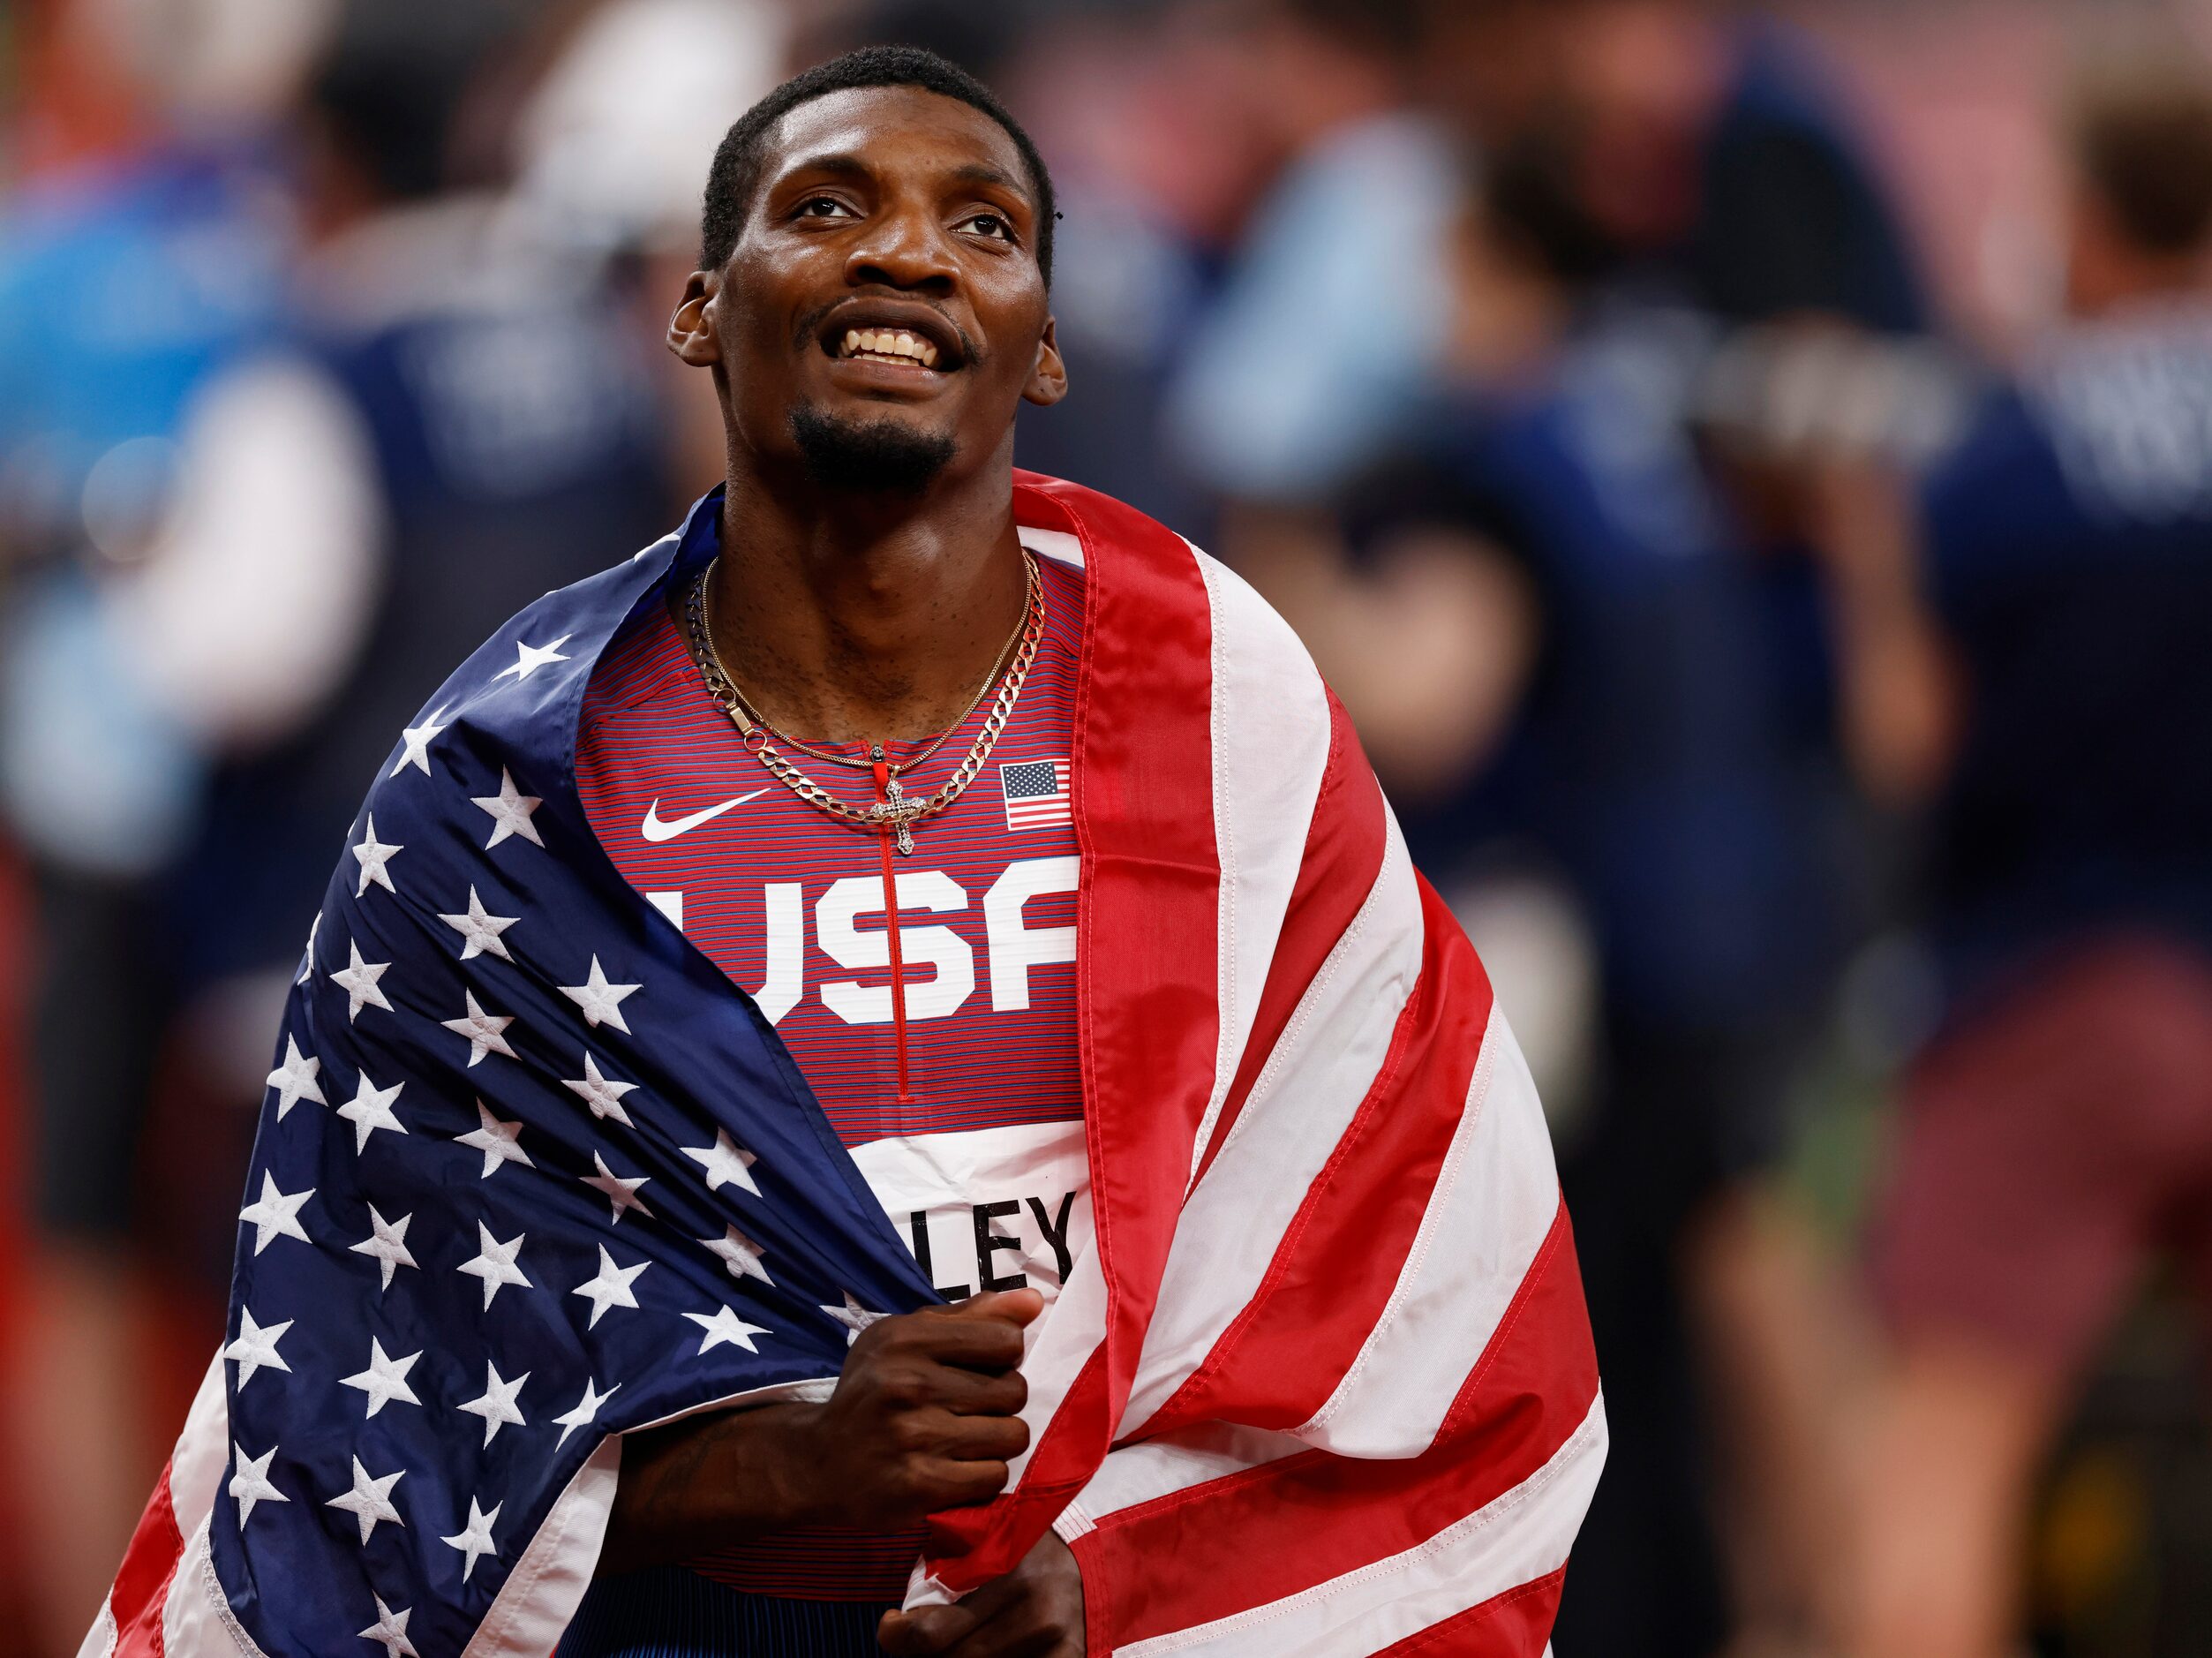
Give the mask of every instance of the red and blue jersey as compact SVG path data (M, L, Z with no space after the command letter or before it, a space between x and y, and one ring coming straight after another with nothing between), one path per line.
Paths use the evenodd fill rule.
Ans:
M808 805L767 772L704 686L676 617L659 612L611 647L590 682L576 743L578 789L596 833L627 878L755 999L787 1045L837 1133L935 1285L949 1298L1029 1285L1052 1296L1088 1239L1087 1179L1075 1032L1076 843L1068 802L1073 699L1081 642L1084 587L1080 569L1040 558L1046 625L1017 705L985 765L953 805L914 826L914 854L885 858L883 840ZM877 1538L816 1532L768 1540L692 1562L700 1574L753 1592L799 1599L897 1600L919 1549L919 1534ZM966 757L990 708L989 697L901 782L910 799L935 792ZM872 775L790 752L787 758L831 793L861 806L877 798ZM884 745L894 765L929 746L926 741ZM863 761L866 744L818 745ZM899 968L894 976L890 919L896 903Z

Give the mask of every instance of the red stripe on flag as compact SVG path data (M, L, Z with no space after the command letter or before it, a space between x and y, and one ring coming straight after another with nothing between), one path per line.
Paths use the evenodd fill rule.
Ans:
M1380 870L1387 844L1387 819L1381 789L1360 749L1348 714L1330 692L1330 749L1309 827L1301 864L1245 1048L1209 1141L1198 1176L1202 1179L1236 1121L1259 1075L1309 985L1368 896Z
M1310 1419L1327 1401L1385 1310L1427 1211L1433 1189L1466 1108L1470 1081L1492 1013L1492 986L1442 899L1423 879L1418 883L1425 932L1423 967L1413 994L1401 1011L1385 1062L1343 1136L1307 1193L1256 1293L1192 1377L1140 1430L1145 1437L1220 1415L1226 1401L1235 1401L1235 1421L1254 1427L1290 1428Z
M163 1658L162 1617L167 1593L181 1559L184 1544L175 1515L171 1488L171 1466L165 1466L128 1547L110 1593L109 1605L118 1630L116 1658Z
M1373 1658L1411 1658L1446 1652L1468 1658L1541 1658L1554 1622L1565 1573L1563 1569L1481 1603L1379 1651Z
M1308 1451L1108 1515L1075 1544L1079 1557L1115 1603L1105 1618L1117 1646L1208 1623L1290 1596L1417 1546L1503 1495L1540 1470L1583 1424L1598 1393L1598 1379L1569 1222L1562 1203L1549 1234L1486 1351L1457 1394L1434 1448L1418 1459L1362 1460Z

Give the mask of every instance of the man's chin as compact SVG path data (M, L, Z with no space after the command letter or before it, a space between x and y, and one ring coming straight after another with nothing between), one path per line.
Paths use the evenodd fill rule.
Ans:
M950 433L883 411L880 405L861 411L836 411L809 403L793 410L790 429L812 481L826 490L909 495L924 493L955 456L956 444Z

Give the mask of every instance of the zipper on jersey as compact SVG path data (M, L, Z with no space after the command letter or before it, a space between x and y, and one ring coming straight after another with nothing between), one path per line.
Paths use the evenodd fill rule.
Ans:
M899 911L897 901L893 855L895 829L887 823L878 835L889 942L897 1080L897 1102L901 1107L911 1104ZM887 803L890 798L890 776L885 751L881 744L874 744L869 750L878 803Z

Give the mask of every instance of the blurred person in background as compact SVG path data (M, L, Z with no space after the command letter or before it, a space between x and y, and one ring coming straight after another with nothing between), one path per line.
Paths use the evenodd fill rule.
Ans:
M1890 333L1919 330L1928 320L1914 262L1885 191L1870 170L1810 37L1758 10L1712 0L1441 0L1430 15L1421 87L1439 109L1449 110L1486 154L1511 162L1516 174L1541 189L1548 233L1582 275L1631 276L1735 324L1814 315Z
M1831 470L1822 526L1844 656L1853 746L1872 789L1930 805L1930 925L1943 968L1947 1017L1906 1079L1900 1130L1873 1234L1873 1277L1892 1343L1866 1473L1857 1658L1994 1658L2015 1649L2024 1528L2034 1474L2097 1350L2152 1255L2176 1253L2201 1292L2212 1285L2212 71L2178 38L2089 70L2066 112L2066 323L2041 345L2014 386L1996 392L1914 501L1867 466Z
M513 121L526 103L516 70L548 50L520 0L351 0L307 81L302 216L306 234L289 334L203 393L188 434L183 505L136 593L150 672L224 757L187 902L194 976L205 982L290 967L367 773L453 662L525 599L602 566L607 546L650 539L673 495L647 356L587 238L505 188Z
M1351 575L1325 544L1272 533L1252 572L1305 631L1403 801L1441 790L1432 861L1509 831L1566 880L1582 922L1531 905L1525 879L1470 912L1470 925L1503 962L1499 926L1533 944L1529 996L1572 1008L1577 925L1594 933L1600 1053L1587 1121L1560 1125L1569 1187L1593 1217L1584 1264L1609 1375L1637 1377L1561 1609L1561 1654L1794 1650L1835 1622L1844 1510L1836 1409L1845 1306L1779 1176L1793 1140L1788 1112L1848 947L1871 918L1866 834L1838 748L1821 590L1805 548L1800 433L1779 433L1809 350L1851 355L1924 320L1906 242L1806 42L1778 26L1700 0L1499 1L1433 9L1423 20L1420 89L1475 139L1483 203L1459 283L1458 324L1433 350L1479 392L1443 424L1445 471L1478 474L1487 503L1455 509L1504 559L1418 536ZM1559 1016L1560 1048L1573 1051L1577 1017Z
M1173 459L1216 495L1269 509L1319 505L1383 450L1430 380L1447 295L1445 247L1458 195L1456 157L1447 133L1411 107L1413 64L1422 36L1420 0L1249 0L1220 8L1211 25L1234 64L1223 95L1245 115L1268 185L1251 209L1222 283L1190 337L1170 395L1166 433ZM1263 543L1267 525L1256 523L1231 537Z
M124 600L177 500L182 433L192 400L215 373L266 333L278 314L290 233L268 133L314 36L317 5L108 0L53 8L27 22L21 43L52 82L102 88L96 120L34 102L25 147L34 154L97 134L98 145L29 180L9 201L0 239L0 810L35 894L29 1030L31 1283L9 1403L19 1487L39 1492L23 1536L36 1626L21 1633L28 1646L73 1644L158 1456L146 1414L139 1324L147 1265L134 1252L141 1125L178 984L165 884L199 830L207 756L148 673Z
M135 1229L162 1237L165 1307L177 1323L214 1322L234 1229L234 1189L267 1066L267 1036L365 776L454 660L526 599L598 568L608 547L649 540L672 497L663 426L640 347L584 234L501 191L506 134L534 69L558 46L523 4L349 4L305 44L290 241L278 241L228 174L191 159L139 165L49 209L0 307L11 479L68 511L19 587L8 670L6 795L18 835L35 856L45 941L36 1029L41 1221L58 1239L100 1247L79 1270L65 1249L40 1276L53 1327L26 1338L26 1459L55 1497L35 1534L58 1556L47 1584L56 1628L79 1636L152 1472L140 1430L170 1405L132 1347L124 1245ZM140 1195L132 1170L146 1157L162 1172Z
M1785 1411L1821 1406L1816 1378L1711 1363L1712 1300L1681 1288L1717 1215L1749 1201L1787 1149L1782 1097L1826 983L1834 923L1793 765L1753 546L1693 442L1675 339L1696 317L1607 298L1583 283L1509 170L1493 167L1460 250L1453 393L1430 406L1418 448L1366 480L1351 514L1365 566L1309 627L1403 810L1417 862L1450 878L1472 930L1500 949L1501 995L1553 1003L1527 1021L1591 1054L1581 1119L1554 1111L1565 1186L1585 1212L1584 1280L1619 1387L1616 1460L1577 1554L1555 1640L1562 1656L1715 1652L1734 1623L1708 1492L1705 1386L1716 1382L1759 1522L1797 1570L1837 1540L1841 1499L1829 1449ZM1777 1298L1793 1327L1762 1334L1790 1365L1819 1350L1818 1303ZM1577 938L1594 952L1595 1009L1573 1015ZM1760 1387L1814 1392L1779 1406Z

